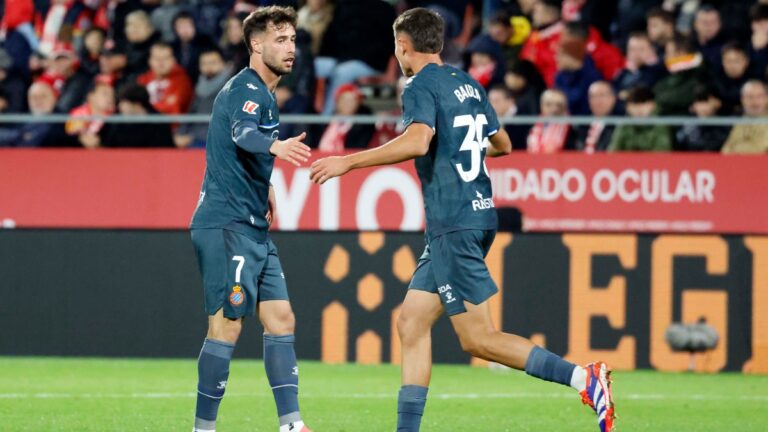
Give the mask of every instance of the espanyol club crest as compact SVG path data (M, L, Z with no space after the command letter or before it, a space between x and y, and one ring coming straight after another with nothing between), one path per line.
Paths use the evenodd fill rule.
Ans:
M232 293L230 294L229 299L230 303L234 306L238 306L243 303L245 298L245 294L242 289L239 285L235 285L232 289Z

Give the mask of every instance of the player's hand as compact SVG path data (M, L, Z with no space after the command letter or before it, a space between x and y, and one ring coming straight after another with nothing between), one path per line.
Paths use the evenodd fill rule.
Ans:
M276 207L276 200L275 196L274 187L270 185L269 189L268 198L268 210L266 214L266 220L270 227L274 220L275 211Z
M270 153L278 158L289 162L298 167L303 163L306 162L311 155L309 147L302 142L306 136L306 131L297 136L284 140L276 140L270 147Z
M315 161L311 166L310 175L311 181L318 184L323 184L330 179L346 174L350 169L348 159L342 156L332 156Z

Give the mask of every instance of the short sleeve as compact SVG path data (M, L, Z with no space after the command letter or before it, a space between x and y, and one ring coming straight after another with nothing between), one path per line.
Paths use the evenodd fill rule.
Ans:
M428 87L426 82L422 80L417 81L415 78L411 78L404 89L402 97L403 105L403 113L402 115L404 128L413 123L422 123L434 129L436 124L437 108L434 96Z

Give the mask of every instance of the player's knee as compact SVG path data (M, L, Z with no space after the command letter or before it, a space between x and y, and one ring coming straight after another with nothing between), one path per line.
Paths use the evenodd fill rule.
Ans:
M459 338L462 349L469 354L475 357L482 358L487 358L492 348L490 345L490 338L489 338L482 334L473 334L471 335L460 335Z
M410 314L402 311L397 320L397 329L400 339L404 344L411 340L417 339L425 334L429 334L430 326L424 323L414 314Z
M265 332L272 335L284 335L293 334L295 330L295 316L291 310L287 310L272 317L271 318L268 323L265 323Z
M236 343L242 330L242 320L231 320L227 319L209 327L208 337L213 339L230 343Z

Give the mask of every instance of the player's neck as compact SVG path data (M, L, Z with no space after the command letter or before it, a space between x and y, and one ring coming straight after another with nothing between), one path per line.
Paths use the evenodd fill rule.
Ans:
M279 81L281 76L276 74L268 67L262 62L257 61L253 56L248 66L255 71L264 82L269 90L270 91L274 91Z
M413 71L414 75L418 73L425 67L430 64L435 64L439 66L443 66L443 63L439 55L440 54L418 54L412 61L412 66L411 70Z

